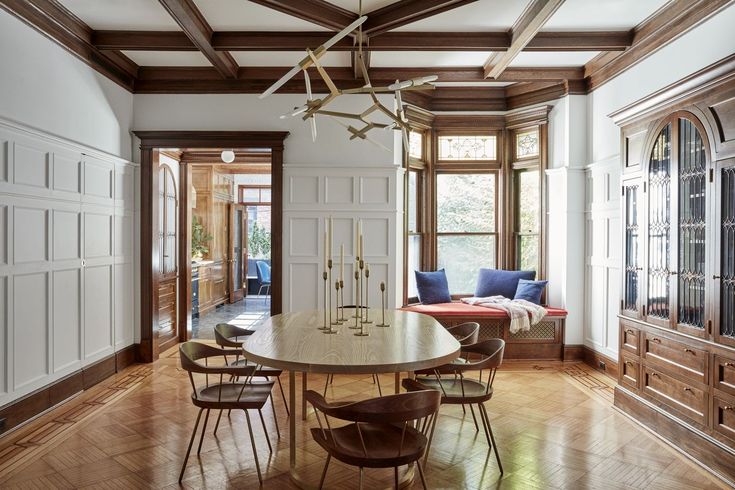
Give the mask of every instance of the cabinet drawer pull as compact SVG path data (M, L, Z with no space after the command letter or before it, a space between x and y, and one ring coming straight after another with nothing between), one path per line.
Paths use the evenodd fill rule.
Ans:
M659 374L655 372L651 372L651 376L654 377L660 378L660 375Z
M625 332L629 334L635 334L635 331L632 329L626 329Z
M626 360L625 363L627 365L634 367L635 365L632 361L628 360Z
M717 275L713 275L713 280L720 280L721 278L721 276Z
M661 343L661 340L659 338L655 338L655 337L651 339L653 343L654 342L657 343Z
M724 406L723 405L722 410L726 411L730 411L735 410L735 406Z
M684 390L686 392L693 392L693 390L691 388L687 387L685 387Z
M695 354L695 352L691 349L685 347L683 350L685 351L683 352Z
M729 362L725 362L724 365L726 367L735 367L735 363Z

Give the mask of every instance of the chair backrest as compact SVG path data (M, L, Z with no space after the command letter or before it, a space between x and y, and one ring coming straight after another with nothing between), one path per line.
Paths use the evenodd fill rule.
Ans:
M214 334L216 343L223 347L241 347L245 339L240 340L240 337L246 337L252 334L254 331L239 327L225 323L218 323L214 328Z
M480 325L476 322L467 322L447 328L447 331L455 337L462 346L466 346L474 344L478 342Z
M256 261L256 267L258 276L258 280L261 284L266 283L271 283L271 271L270 267L267 262L263 261Z
M348 404L341 404L333 406L327 403L323 396L309 389L307 393L307 400L328 416L342 420L355 422L378 423L398 423L412 421L427 417L437 412L441 401L441 394L435 390L428 390L384 396Z
M467 363L467 366L471 366L473 370L497 369L502 363L504 351L505 343L504 339L492 338L463 348L464 352L479 354L483 357L481 360L475 362Z

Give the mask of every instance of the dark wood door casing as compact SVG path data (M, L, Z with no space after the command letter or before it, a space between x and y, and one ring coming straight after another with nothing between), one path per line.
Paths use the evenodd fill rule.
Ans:
M284 140L290 133L273 131L132 131L140 140L141 157L140 250L141 332L137 357L140 362L153 362L159 358L158 340L159 306L159 262L160 252L155 232L159 217L158 194L159 184L157 148L209 148L270 149L272 173L272 230L279 232L272 234L272 270L271 315L279 314L282 309L282 268L283 158ZM188 319L191 314L190 288L191 269L189 265L180 269L180 283L188 285L180 288L178 314ZM190 203L188 192L181 194L180 214L181 223L188 224ZM180 264L185 260L190 232L190 227L186 226L187 234L179 233ZM190 336L190 327L179 331L179 341L186 341ZM190 179L183 177L179 181L188 188Z

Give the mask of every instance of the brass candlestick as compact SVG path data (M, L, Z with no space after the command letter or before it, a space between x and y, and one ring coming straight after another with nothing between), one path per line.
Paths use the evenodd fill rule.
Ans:
M356 318L355 327L349 327L352 328L359 328L359 331L355 332L354 336L366 336L370 335L364 329L365 322L362 321L362 318ZM358 284L358 289L362 281L360 272L355 272L355 277ZM358 297L362 298L361 297L361 292L362 291L358 290ZM363 267L363 263L361 260L360 266L361 271ZM361 304L356 306L361 310L362 310ZM358 324L358 319L359 321L359 327Z
M329 300L328 304L330 325L341 325L337 317L340 315L336 315L334 320L332 320L331 303L331 289L329 295ZM332 259L328 259L329 280L329 284L332 285L332 273L333 263ZM338 303L338 297L334 302Z
M360 297L358 291L357 284L356 282L355 293L354 298L355 312L352 318L358 318L360 317L359 308ZM357 274L358 269L359 271L359 261L360 263L359 257L356 257L355 279L357 280L358 279Z
M329 308L327 304L328 298L330 294L328 286L328 272L324 270L323 274L324 286L324 319L323 326L318 329L325 331L331 329L331 326L327 326L329 325L327 317Z
M339 302L340 281L335 281L335 318L331 325L340 325L343 323L340 321Z
M341 310L340 309L339 321L342 322L346 322L347 320L344 315L344 281L340 279L339 283Z
M387 324L385 320L385 290L386 290L384 282L381 282L380 285L381 296L382 312L382 323L375 325L378 327L390 327L390 324Z
M369 280L370 272L369 268L365 268L364 274L365 276L365 286L364 290L365 298L365 315L362 323L369 323L367 324L373 323L369 318Z
M361 328L359 324L358 325L359 320L359 316L357 313L360 307L358 303L355 306L356 310L356 314L352 317L355 318L355 325L353 326L348 327L348 328L353 329L357 329ZM359 298L359 271L354 271L356 297Z

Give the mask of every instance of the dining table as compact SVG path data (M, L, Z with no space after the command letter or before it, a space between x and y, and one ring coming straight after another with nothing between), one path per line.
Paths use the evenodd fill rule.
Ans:
M263 322L252 335L248 336L243 345L244 356L251 362L288 371L289 375L289 404L292 408L289 420L289 463L291 480L303 489L310 486L297 470L296 420L297 392L296 373L302 373L302 419L306 420L306 406L303 395L307 388L308 373L328 374L395 374L395 394L400 392L401 372L411 377L414 371L435 367L455 360L460 355L460 344L440 323L430 316L424 314L400 310L388 310L384 312L371 310L369 316L376 321L360 325L360 318L354 318L355 309L344 308L348 321L333 327L336 333L327 335L320 327L324 327L324 310L303 310L274 315ZM384 323L390 326L377 326Z

